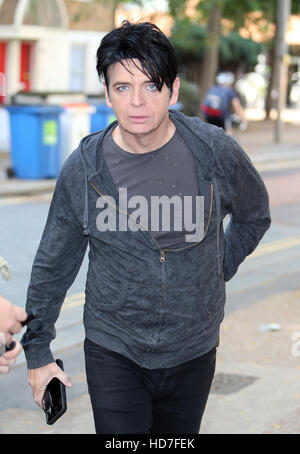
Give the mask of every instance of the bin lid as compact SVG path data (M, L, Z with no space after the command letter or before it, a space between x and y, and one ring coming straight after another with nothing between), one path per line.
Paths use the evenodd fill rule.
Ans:
M63 103L62 106L64 109L72 113L72 112L77 113L75 112L88 113L93 113L95 112L95 108L89 104L84 102L73 102L69 103Z
M58 114L62 113L64 109L60 106L39 105L35 106L29 105L5 105L7 106L3 106L11 113L22 114L35 114L39 115Z
M105 104L101 103L102 104L96 104L94 103L92 104L97 110L105 112L109 112L113 109Z
M62 103L62 106L67 108L70 107L70 108L75 107L89 107L90 105L90 104L83 102L69 102L67 103Z

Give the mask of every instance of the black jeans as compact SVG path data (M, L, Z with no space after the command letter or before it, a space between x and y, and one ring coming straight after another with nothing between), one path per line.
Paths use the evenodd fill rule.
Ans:
M111 351L85 339L85 352L86 370L88 386L93 410L96 432L98 434L197 434L200 428L200 424L207 400L215 370L216 354L216 348L203 356L192 360L176 367L153 370L142 368L122 355Z

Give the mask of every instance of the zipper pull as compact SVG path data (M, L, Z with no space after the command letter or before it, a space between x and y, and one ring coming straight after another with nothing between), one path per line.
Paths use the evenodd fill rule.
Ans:
M161 251L160 262L163 263L166 261L165 256L165 251Z

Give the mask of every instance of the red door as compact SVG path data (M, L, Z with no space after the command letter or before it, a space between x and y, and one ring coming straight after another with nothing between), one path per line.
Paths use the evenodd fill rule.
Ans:
M24 43L21 43L21 51L20 72L20 81L22 84L22 91L29 91L31 87L30 86L30 80L31 58L31 51L32 45L29 43L22 42Z
M4 100L5 92L5 81L6 83L5 74L5 68L6 48L6 43L4 42L0 42L0 104L3 104Z

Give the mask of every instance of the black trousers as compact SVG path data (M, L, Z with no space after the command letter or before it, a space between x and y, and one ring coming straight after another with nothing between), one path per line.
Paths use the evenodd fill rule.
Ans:
M175 367L160 369L148 369L142 368L122 355L106 349L86 339L84 346L88 387L91 400L97 434L198 434L202 417L206 404L215 370L216 354L216 348L203 356L192 360Z

